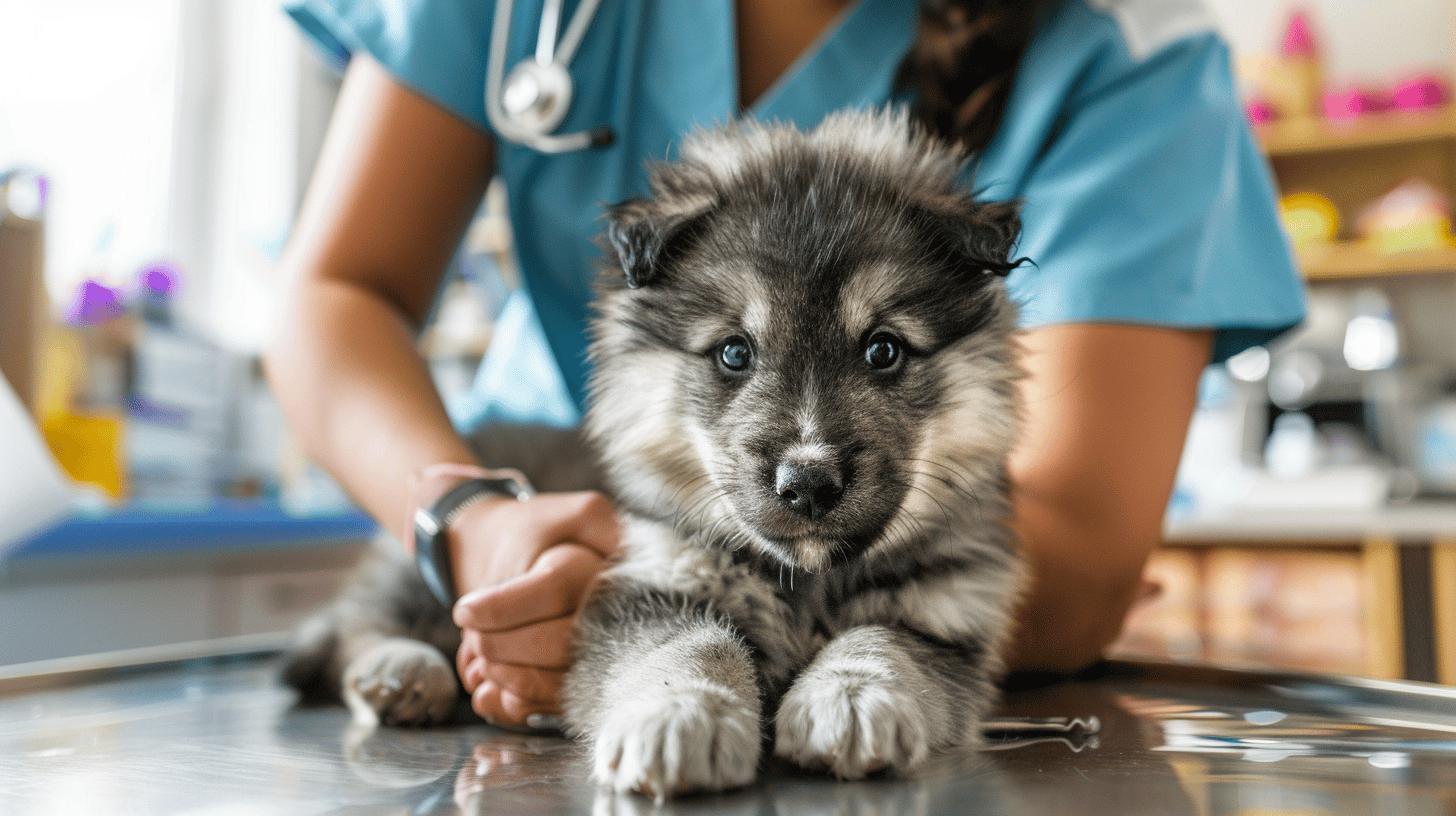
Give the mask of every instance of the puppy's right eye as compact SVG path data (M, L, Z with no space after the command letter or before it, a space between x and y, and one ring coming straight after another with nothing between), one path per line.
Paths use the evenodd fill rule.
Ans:
M753 356L752 351L746 340L740 337L733 337L723 343L718 350L718 363L726 371L732 373L741 373L751 367Z

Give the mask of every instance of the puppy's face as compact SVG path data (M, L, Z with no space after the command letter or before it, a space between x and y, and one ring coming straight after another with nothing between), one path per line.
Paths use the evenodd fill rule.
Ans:
M638 507L718 543L750 547L793 567L816 571L974 510L974 486L999 464L1011 437L1014 367L1008 355L1012 313L1000 276L1016 228L1014 210L1004 205L978 206L961 194L928 199L867 157L799 137L732 169L678 167L680 186L615 209L609 237L620 268L604 285L594 353L598 364L591 426L624 495Z

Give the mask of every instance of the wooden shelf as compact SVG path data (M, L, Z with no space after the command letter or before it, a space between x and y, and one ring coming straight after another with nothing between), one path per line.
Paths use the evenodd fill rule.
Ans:
M1254 130L1267 154L1274 158L1367 148L1383 147L1456 138L1456 106L1448 106L1434 110L1417 112L1402 111L1368 115L1348 122L1331 122L1320 119L1291 120L1256 126Z
M1299 263L1305 279L1313 281L1328 280L1346 280L1416 274L1456 272L1456 247L1451 247L1395 253L1378 252L1355 242L1338 242L1331 245L1304 249L1298 252Z

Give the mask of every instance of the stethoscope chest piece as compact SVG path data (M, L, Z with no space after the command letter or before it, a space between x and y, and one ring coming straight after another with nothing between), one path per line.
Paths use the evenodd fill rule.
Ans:
M544 0L535 56L518 64L508 73L504 70L514 0L497 0L486 76L485 111L491 125L502 138L550 155L609 145L614 137L612 130L605 126L569 133L555 133L568 113L574 95L569 66L602 0L581 0L563 36L557 41L557 31L561 22L563 0Z
M505 80L501 98L502 107L518 126L536 135L551 134L562 122L571 106L573 86L567 68L555 62L544 64L532 61L524 61L515 66Z

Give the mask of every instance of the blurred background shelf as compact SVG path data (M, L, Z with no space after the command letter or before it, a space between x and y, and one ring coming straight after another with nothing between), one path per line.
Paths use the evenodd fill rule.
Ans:
M1137 608L1113 653L1161 653L1181 659L1298 666L1305 669L1386 678L1407 678L1456 684L1456 500L1430 500L1365 508L1222 509L1170 518L1164 526L1164 546L1153 557L1146 577L1160 589Z
M1301 119L1275 122L1258 126L1255 131L1266 153L1272 157L1283 157L1456 139L1456 106L1448 106L1424 113L1398 112L1368 115L1348 122L1334 122L1318 119Z
M1456 271L1456 246L1394 253L1380 252L1355 241L1341 241L1332 244L1301 249L1298 254L1299 264L1305 278L1311 281L1345 280L1416 274L1444 273Z
M1323 546L1353 546L1375 538L1408 541L1428 541L1450 536L1456 531L1456 500L1438 499L1360 509L1302 509L1215 511L1169 518L1164 527L1164 542L1178 546L1214 546L1225 543L1253 546L1261 544Z

